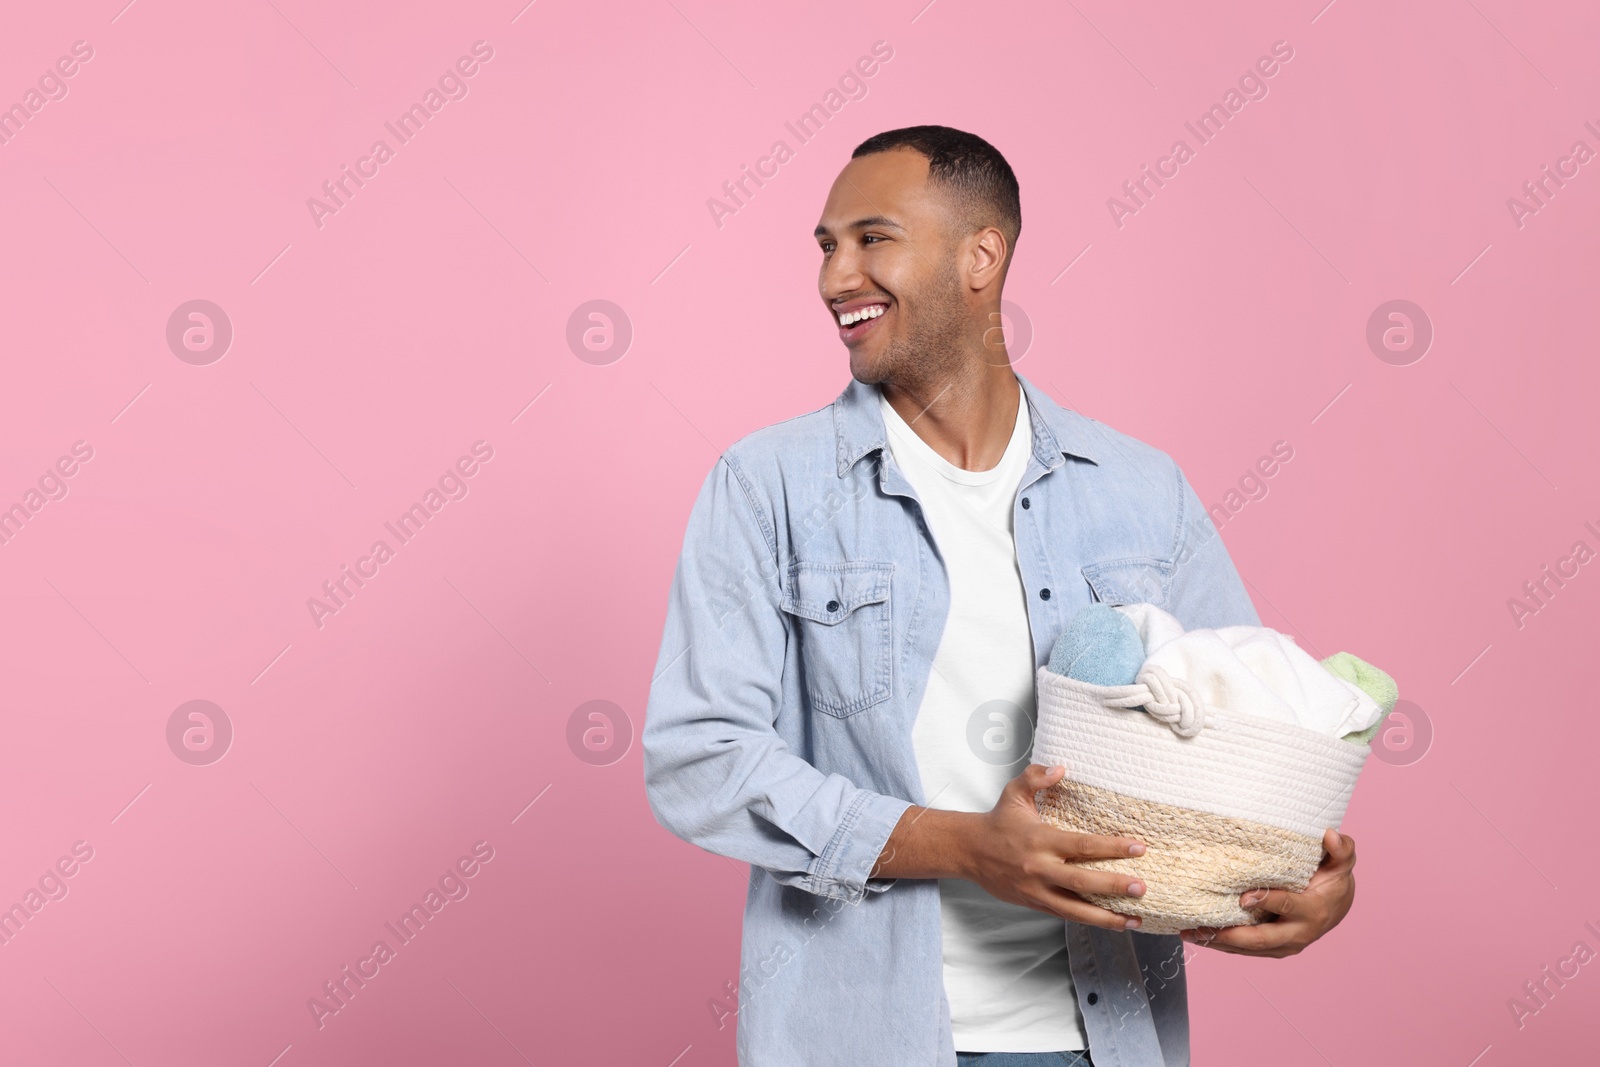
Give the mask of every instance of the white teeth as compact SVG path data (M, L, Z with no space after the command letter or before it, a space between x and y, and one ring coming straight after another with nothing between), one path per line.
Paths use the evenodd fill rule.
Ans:
M887 308L881 305L876 305L839 315L839 323L841 327L848 326L856 322L881 316Z

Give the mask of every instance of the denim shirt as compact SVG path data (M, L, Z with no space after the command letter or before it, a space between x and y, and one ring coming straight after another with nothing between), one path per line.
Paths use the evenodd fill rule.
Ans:
M876 387L853 381L831 405L753 432L728 448L708 475L693 506L673 581L641 739L648 802L659 823L686 841L752 865L744 914L736 1042L744 1067L828 1067L862 1062L891 1067L956 1067L949 1007L943 985L939 881L868 877L897 822L910 804L925 805L911 731L950 606L947 573L916 496L888 449ZM1044 664L1066 620L1089 602L1158 604L1189 628L1260 623L1218 533L1178 465L1165 453L1060 406L1018 374L1033 424L1032 451L1013 507L1017 558L1027 600L1036 667ZM1175 936L1119 932L1067 921L1066 942L1078 1002L1096 1067L1174 1067L1190 1062L1183 943Z

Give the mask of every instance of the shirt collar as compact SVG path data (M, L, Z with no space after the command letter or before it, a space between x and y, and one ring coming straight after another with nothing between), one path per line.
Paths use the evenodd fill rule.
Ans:
M1048 470L1058 466L1062 455L1078 457L1097 464L1093 422L1080 414L1063 409L1021 374L1015 374L1029 406L1033 437L1033 453ZM837 475L843 478L859 460L870 452L887 448L887 433L879 407L879 387L853 379L833 404L837 444Z

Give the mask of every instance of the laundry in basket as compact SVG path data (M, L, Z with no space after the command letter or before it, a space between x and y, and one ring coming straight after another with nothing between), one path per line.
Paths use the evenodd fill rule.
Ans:
M1151 933L1261 923L1265 909L1239 907L1240 894L1256 887L1304 890L1321 861L1323 832L1340 824L1369 751L1367 742L1398 696L1392 678L1345 652L1320 664L1285 635L1261 626L1184 631L1176 618L1149 603L1117 607L1131 629L1107 622L1111 610L1097 603L1075 617L1052 656L1052 666L1096 679L1089 682L1042 666L1038 672L1033 763L1068 768L1063 780L1035 795L1041 819L1064 830L1136 838L1149 846L1140 857L1083 861L1081 866L1138 876L1147 886L1143 897L1084 894L1092 904L1141 919L1139 931ZM1137 661L1109 645L1128 640L1131 631L1144 646L1145 658L1132 679L1105 670L1104 664Z

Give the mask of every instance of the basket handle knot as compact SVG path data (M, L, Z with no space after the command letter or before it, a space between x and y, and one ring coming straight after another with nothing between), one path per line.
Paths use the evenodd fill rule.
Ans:
M1148 664L1138 674L1137 686L1142 692L1105 701L1106 706L1129 709L1142 708L1153 718L1170 726L1174 733L1181 737L1193 737L1202 731L1206 717L1205 704L1188 682L1170 675L1158 665Z

